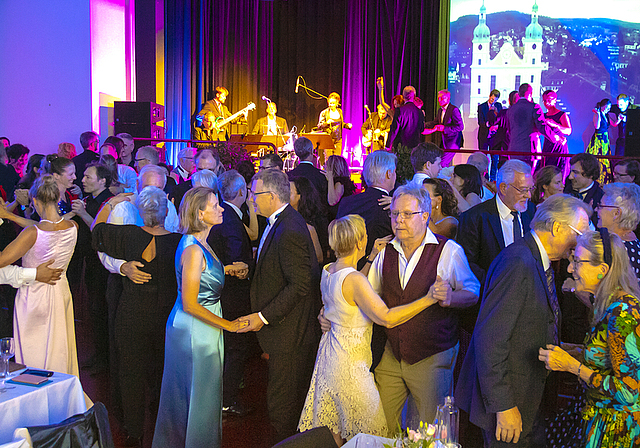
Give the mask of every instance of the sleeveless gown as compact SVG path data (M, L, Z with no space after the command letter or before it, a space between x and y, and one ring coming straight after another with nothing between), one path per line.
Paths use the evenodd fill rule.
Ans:
M331 330L323 334L319 347L310 387L299 423L300 432L325 425L333 432L348 440L360 433L387 436L386 420L378 392L370 369L372 361L371 346L372 322L361 310L358 306L347 303L342 294L342 285L347 275L357 270L350 268L346 268L332 274L325 268L322 273L321 286L323 303L325 307L325 317L331 321Z
M37 232L36 242L22 257L22 267L35 268L46 261L55 260L52 267L64 269L62 277L53 285L37 282L29 286L21 286L15 299L14 320L14 330L16 361L25 364L30 367L55 371L79 376L75 333L73 303L67 279L67 268L77 240L77 227L73 226L67 229L55 231L43 231L36 226Z
M181 292L182 267L180 261L183 252L190 245L197 244L203 252L206 260L206 266L201 276L198 303L221 318L220 293L224 284L224 266L192 235L184 235L178 246L175 257L176 273L178 284L178 297L166 324L165 357L160 403L153 442L153 448L203 447L210 448L220 447L221 443L222 404L223 340L222 330L211 326L183 311Z

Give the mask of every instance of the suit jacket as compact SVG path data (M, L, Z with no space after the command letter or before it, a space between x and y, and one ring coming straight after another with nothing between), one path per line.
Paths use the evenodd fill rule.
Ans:
M260 134L265 135L268 129L268 117L262 117L257 120L252 132L254 134ZM288 133L289 129L286 120L283 118L276 116L276 124L279 129L279 132L282 134Z
M174 186L169 194L169 199L173 201L176 208L179 212L181 202L184 196L193 186L193 181L190 179Z
M545 122L544 115L540 106L523 98L522 98L508 109L507 116L509 132L509 151L521 151L528 152L536 149L536 141L539 141L537 134L538 133L544 136L549 136L549 130Z
M319 327L316 317L321 307L320 290L320 270L311 238L305 220L289 204L280 214L265 240L257 261L250 291L252 312L260 312L269 323L256 333L262 349L268 353L285 353L297 350L302 346L316 343L319 337Z
M586 203L590 205L594 210L590 218L593 223L597 228L598 216L595 210L604 195L604 192L598 181L594 181L593 185L584 193L584 196L572 188L572 182L570 179L566 179L564 193L569 194L584 201Z
M221 300L224 317L229 320L233 320L237 318L251 313L250 292L251 275L255 266L253 257L252 244L241 219L233 208L227 202L222 202L223 214L223 223L212 227L207 241L221 261L225 266L237 261L246 263L249 267L249 275L247 279L241 280L234 276L225 275L225 283L221 295Z
M468 351L463 363L455 394L458 405L470 414L470 421L493 434L496 422L496 413L517 406L522 416L524 436L531 431L534 419L541 402L547 374L544 363L538 360L538 349L554 342L554 329L555 323L539 249L531 232L501 252L491 265L489 269L480 312Z
M306 163L301 163L295 168L287 173L290 180L297 177L306 177L314 185L325 205L325 208L328 208L328 182L325 174L311 163Z
M412 149L423 141L422 132L424 129L424 116L421 110L412 102L408 102L395 109L393 119L391 124L386 146L396 148L399 143Z
M500 218L497 206L497 199L494 197L475 206L465 212L460 216L457 235L457 242L463 247L471 268L481 284L484 284L487 271L492 262L505 247ZM529 225L535 213L535 205L529 200L527 211L520 214L524 233L529 232Z
M444 149L458 149L462 147L463 143L463 138L464 122L463 122L460 110L453 104L449 104L445 112L444 117L442 117L442 108L437 109L435 120L428 123L427 127L431 128L438 124L442 124L445 128L441 133L441 147Z
M377 202L385 193L378 189L373 187L369 187L362 193L342 198L338 209L337 218L343 217L349 214L356 214L361 216L365 222L368 237L366 255L370 253L374 243L375 239L384 237L393 234L391 227L391 220L387 212Z
M84 150L82 153L72 158L76 171L76 179L74 180L74 184L78 185L84 193L82 181L86 167L87 165L91 163L99 160L99 154L96 153L90 150Z
M496 110L491 110L488 101L486 101L478 105L477 113L478 131L478 141L479 149L488 149L488 144L487 140L489 129L487 122L491 127L495 122L498 114L502 109L502 104L497 101L493 103Z

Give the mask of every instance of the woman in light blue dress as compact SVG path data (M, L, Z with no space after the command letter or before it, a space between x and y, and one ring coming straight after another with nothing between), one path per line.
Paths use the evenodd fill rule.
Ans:
M249 266L242 262L224 267L206 242L211 226L222 223L222 210L212 189L196 186L185 195L180 208L180 223L183 237L178 247L175 260L178 285L178 297L166 325L165 359L160 402L153 443L153 448L178 447L221 447L221 411L223 359L223 330L236 332L246 324L236 321L231 322L223 319L219 300L224 281L225 274L246 278Z

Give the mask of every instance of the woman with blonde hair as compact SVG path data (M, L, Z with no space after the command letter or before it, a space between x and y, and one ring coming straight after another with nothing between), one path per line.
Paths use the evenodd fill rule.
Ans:
M58 156L63 157L69 159L71 159L77 155L75 145L71 144L73 143L64 142L59 144L57 152Z
M570 261L569 269L576 281L575 292L587 292L594 296L592 326L583 345L563 344L559 347L552 345L540 349L539 358L549 370L571 372L586 386L586 405L583 409L583 414L586 448L625 448L640 445L640 407L638 383L640 379L640 289L637 279L630 266L628 256L621 238L604 228L597 232L588 232L578 237L575 252Z
M223 348L223 330L236 332L246 325L238 320L231 322L221 317L220 293L224 285L225 273L243 279L248 275L248 266L240 261L224 267L207 242L207 238L212 226L221 224L223 211L213 190L205 187L195 187L185 194L180 207L180 228L183 235L175 255L176 274L178 281L178 297L166 325L165 359L159 410L152 447L221 447Z
M322 273L321 287L325 318L331 321L331 329L323 334L319 347L311 383L298 427L302 431L326 425L331 431L337 444L341 446L344 439L350 439L360 432L382 436L387 436L387 425L380 398L370 369L372 361L371 347L372 322L391 328L406 322L437 301L427 295L409 304L389 309L369 284L366 276L356 270L357 261L365 255L367 243L366 227L363 219L357 215L348 215L332 222L329 227L329 242L337 257L337 261L325 266Z

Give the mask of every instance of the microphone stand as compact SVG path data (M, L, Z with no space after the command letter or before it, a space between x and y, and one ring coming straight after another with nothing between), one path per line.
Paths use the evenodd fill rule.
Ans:
M318 96L318 98L314 98L311 94L310 97L315 99L319 99L323 98L328 100L328 97L306 86L306 82L302 76L300 76L301 82L298 83L299 87L300 87L304 88L308 95L310 92Z

